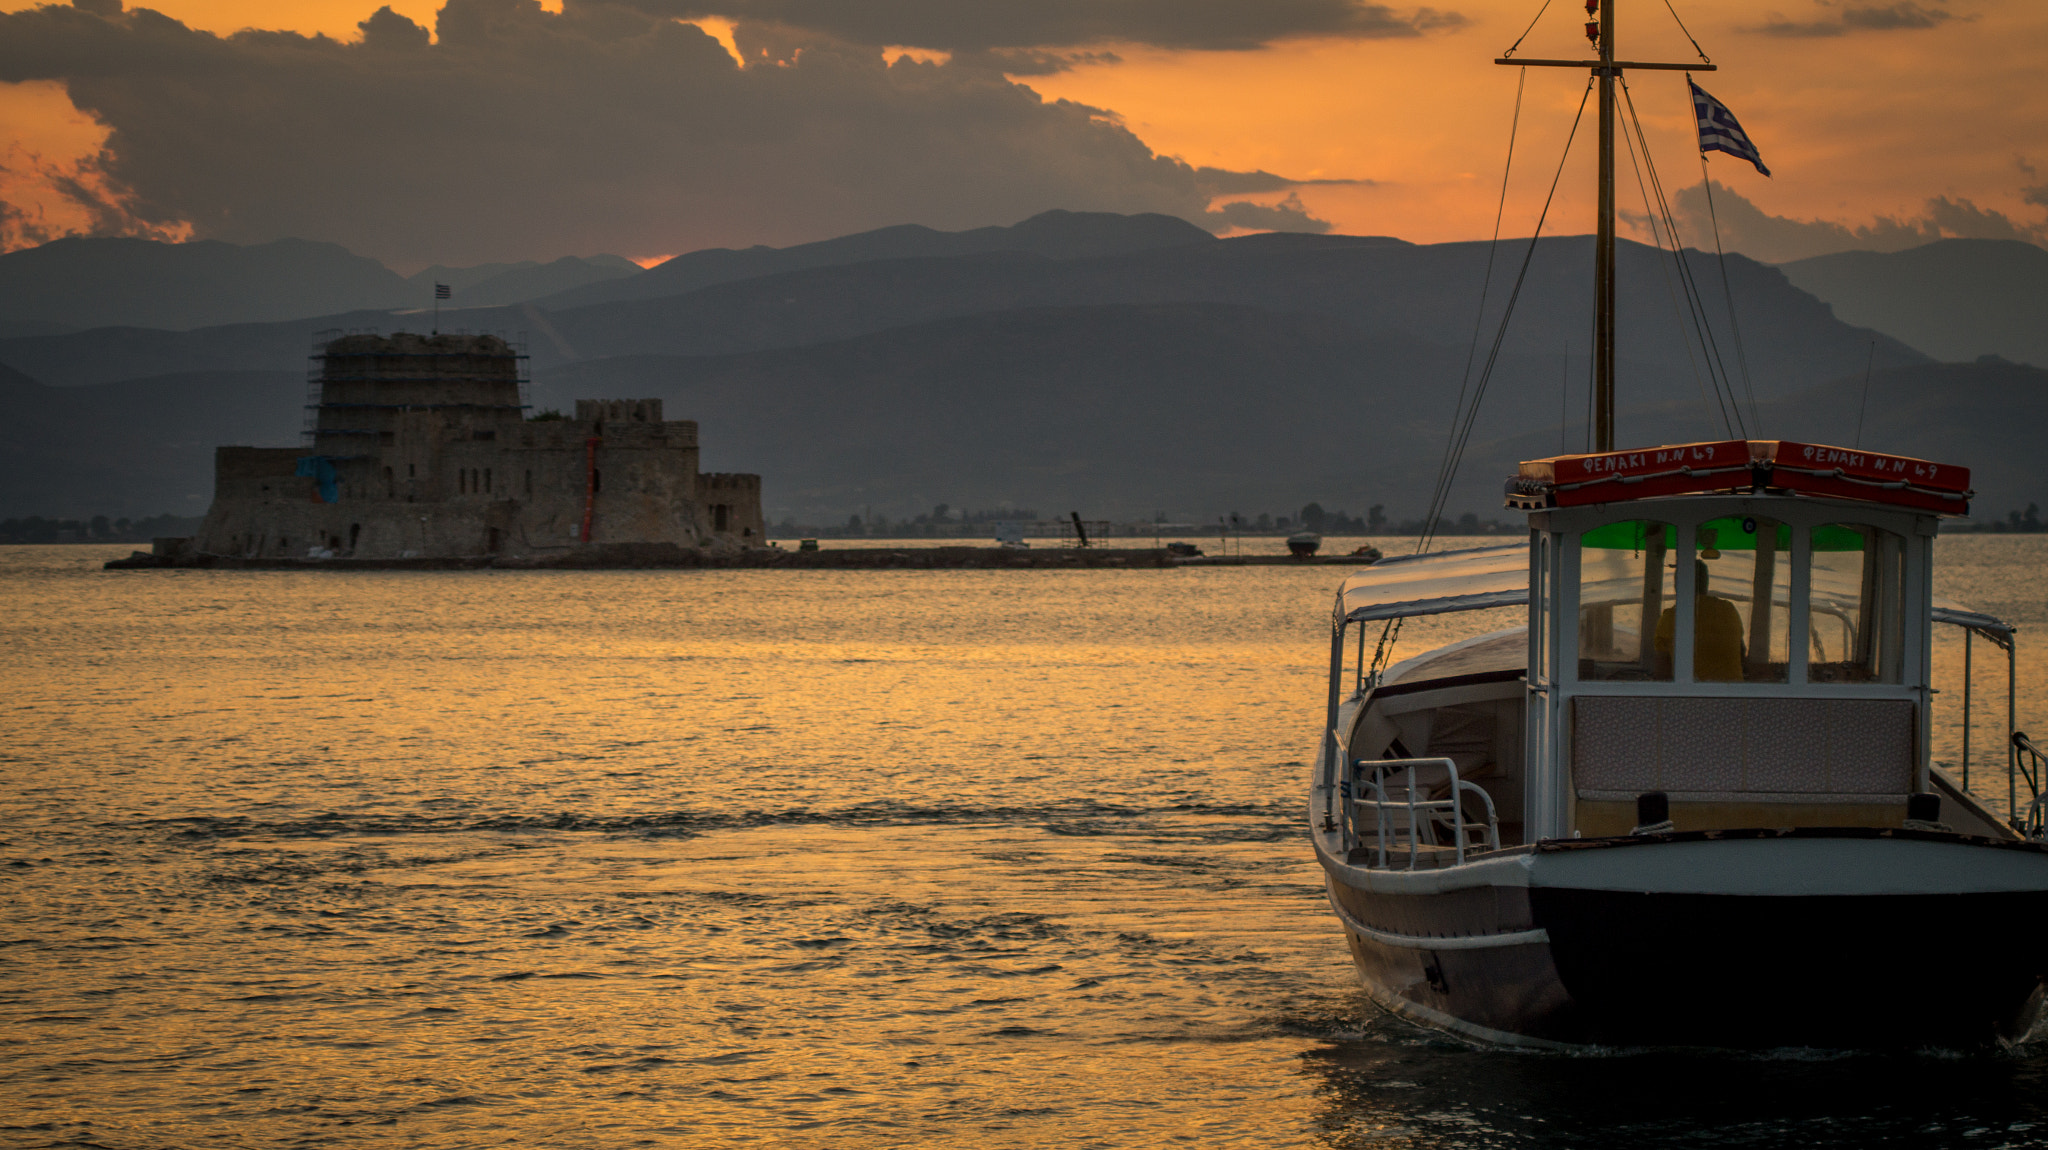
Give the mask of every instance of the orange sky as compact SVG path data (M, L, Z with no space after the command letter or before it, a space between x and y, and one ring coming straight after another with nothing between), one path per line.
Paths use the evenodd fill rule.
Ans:
M1488 1L1451 5L1474 22L1462 32L1417 40L1299 43L1255 53L1126 52L1123 63L1028 81L1041 92L1111 107L1153 148L1202 164L1264 168L1292 176L1363 177L1381 182L1373 188L1304 188L1300 198L1344 232L1391 234L1418 241L1481 237L1492 225L1518 70L1491 63L1533 16L1535 4ZM2048 48L2048 3L1983 3L1937 29L1789 39L1750 32L1780 13L1804 22L1826 10L1799 11L1799 0L1740 0L1709 6L1695 2L1678 7L1721 71L1696 78L1737 113L1775 176L1768 180L1728 156L1710 158L1712 173L1774 215L1868 223L1876 215L1916 215L1930 196L1961 197L2034 223L2045 211L2022 201L2021 186L2048 182L2048 174L2027 177L2021 161L2048 169L2048 93L2040 62ZM1530 68L1508 229L1527 233L1586 78L1576 70ZM1641 71L1630 79L1666 188L1700 178L1683 75ZM1687 61L1694 55L1662 6L1637 1L1618 14L1617 45L1622 58ZM1519 54L1536 58L1583 58L1580 5L1554 5ZM1560 194L1568 231L1589 231L1592 152L1580 146ZM1623 162L1623 209L1641 205Z
M1839 36L1782 37L1755 31L1772 20L1809 23L1858 7L1854 0L1735 0L1710 6L1693 0L1679 9L1723 71L1698 78L1738 114L1776 176L1767 180L1735 160L1715 157L1712 172L1771 214L1865 224L1877 216L1916 216L1930 196L1961 198L2037 226L2048 210L2023 200L2023 187L2048 183L2027 166L2048 167L2048 91L2038 62L2048 51L2048 5L2031 0L1955 0L1864 6L1948 14L1928 29L1855 31ZM1301 201L1344 233L1393 234L1419 242L1484 237L1490 229L1518 71L1491 63L1536 10L1527 0L1468 0L1445 5L1470 21L1462 30L1401 40L1290 42L1251 52L1193 52L1110 45L1122 60L1023 80L1043 95L1109 108L1155 150L1199 165L1268 170L1288 176L1369 179L1373 185L1301 188ZM102 134L52 84L0 85L0 123L7 198L17 206L46 211L53 231L84 225L24 174L40 164L62 170L95 149ZM1584 82L1583 72L1531 68L1506 231L1526 234ZM351 37L376 0L160 0L150 6L192 26L225 33L248 25ZM1699 179L1682 77L1645 71L1632 79L1667 188ZM1624 58L1688 59L1692 53L1661 4L1627 0L1616 41ZM1552 5L1522 56L1582 56L1578 2ZM1587 147L1568 172L1552 230L1589 231L1591 152ZM397 11L431 27L436 0L394 0ZM1641 208L1624 160L1624 208Z

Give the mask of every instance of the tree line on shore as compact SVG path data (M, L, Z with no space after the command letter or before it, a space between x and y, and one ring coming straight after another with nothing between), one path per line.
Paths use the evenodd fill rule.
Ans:
M38 516L0 520L0 544L103 543L147 543L159 536L191 536L201 524L201 517L184 517L165 514L141 519L115 518L99 515L84 519L49 518Z

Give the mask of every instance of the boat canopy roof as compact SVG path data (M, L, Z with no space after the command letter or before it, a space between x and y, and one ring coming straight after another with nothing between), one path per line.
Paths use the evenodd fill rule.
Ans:
M1388 557L1346 578L1340 594L1344 619L1356 622L1523 605L1528 602L1529 544L1524 539L1512 543L1418 555Z
M1685 493L1781 491L1891 505L1950 515L1969 513L1970 469L1898 455L1781 440L1729 440L1551 457L1523 462L1507 488L1507 506L1524 510L1630 501Z
M1347 577L1340 591L1342 621L1359 622L1527 605L1529 546L1526 540L1492 546L1386 558ZM2011 624L1942 596L1934 596L1931 614L1933 621L1963 627L1990 636L2008 639L2016 630Z

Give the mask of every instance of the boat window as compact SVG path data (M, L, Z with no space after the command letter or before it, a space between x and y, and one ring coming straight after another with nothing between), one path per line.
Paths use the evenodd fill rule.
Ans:
M1900 683L1905 551L1903 538L1890 532L1860 524L1830 524L1812 528L1810 569L1809 678L1810 682Z
M1767 518L1737 515L1706 521L1695 529L1694 577L1695 583L1693 680L1700 682L1786 682L1789 659L1789 603L1791 532L1789 526ZM1655 646L1662 661L1672 659L1675 612L1660 618Z
M1674 604L1674 588L1668 567L1675 544L1675 531L1669 524L1646 520L1628 520L1598 527L1580 535L1578 678L1583 681L1620 680L1670 680L1669 658L1660 668L1653 646L1644 641L1659 617Z

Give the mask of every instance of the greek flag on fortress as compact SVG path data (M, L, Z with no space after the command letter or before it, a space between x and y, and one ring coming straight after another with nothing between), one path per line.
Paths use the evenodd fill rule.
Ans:
M1752 163L1759 172L1767 177L1771 175L1761 160L1759 152L1728 108L1701 88L1687 76L1696 112L1700 151L1718 150Z
M446 300L452 297L451 289L449 285L435 283L435 298L438 300Z

